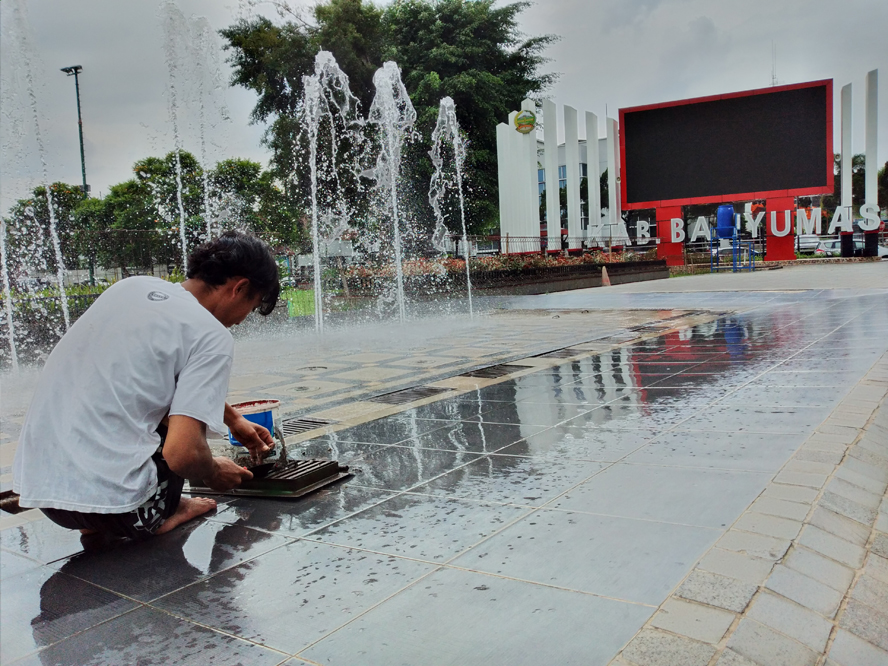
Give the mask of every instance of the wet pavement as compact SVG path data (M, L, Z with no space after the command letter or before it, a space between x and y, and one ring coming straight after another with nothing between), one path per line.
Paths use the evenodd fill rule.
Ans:
M346 461L356 472L355 478L295 502L246 498L225 500L214 514L144 543L82 544L79 537L40 518L0 531L0 600L3 665L168 664L608 664L652 617L694 568L750 506L763 500L778 474L815 475L815 469L787 471L784 466L888 350L888 293L849 292L781 294L755 304L747 292L730 297L747 304L746 311L597 354L591 352L494 382L483 381L435 401L296 443L291 453ZM633 645L616 664L715 663L714 651L672 662L640 654ZM539 307L568 307L581 293L539 297ZM693 294L682 293L682 307L694 307ZM696 305L714 298L706 291Z

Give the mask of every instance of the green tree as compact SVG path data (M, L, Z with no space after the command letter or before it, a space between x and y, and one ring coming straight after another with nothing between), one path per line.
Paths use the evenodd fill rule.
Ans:
M304 240L304 233L300 224L301 208L288 205L288 199L270 171L263 172L260 163L241 159L228 159L219 163L207 174L211 189L212 212L215 217L213 224L225 229L234 227L245 228L260 235L272 245L301 246Z
M495 227L497 219L497 178L495 129L526 96L540 96L556 77L542 72L544 49L556 39L550 35L526 38L519 32L517 18L530 4L522 1L495 8L493 0L399 0L381 11L365 0L329 0L313 9L314 24L292 21L277 26L265 18L241 21L219 32L227 41L233 71L232 84L252 89L258 96L252 119L271 123L264 142L272 149L275 176L284 182L300 169L299 127L294 118L302 87L302 76L313 71L313 57L320 47L331 51L350 78L350 87L366 112L373 97L372 75L384 60L395 60L401 66L406 86L418 115L418 127L424 139L408 148L405 162L416 182L428 182L432 169L426 151L441 97L450 96L456 101L458 120L469 141L467 207L470 230L480 232ZM414 210L428 212L422 187L411 187Z
M314 9L314 16L317 22L317 27L312 36L317 48L332 52L342 70L348 73L352 93L359 99L365 112L369 108L374 94L373 75L383 62L382 52L384 45L382 22L383 11L363 0L330 0L325 4L319 4Z
M546 60L541 54L556 38L552 35L524 38L518 29L517 16L530 5L526 2L517 2L495 8L493 0L439 0L405 0L387 6L383 19L388 44L383 57L396 61L402 69L404 82L417 113L417 125L424 138L429 136L437 118L439 102L446 95L454 99L459 124L469 141L466 169L467 182L467 221L471 231L477 233L492 230L498 221L498 189L496 143L496 124L504 121L526 96L540 96L555 80L555 75L539 73ZM417 145L412 152L413 177L425 181L431 176L431 165L422 146Z
M273 152L272 165L283 180L294 172L297 165L296 140L298 132L295 116L302 89L302 77L312 72L317 45L304 25L291 22L277 26L265 17L250 20L242 19L219 33L228 41L225 47L230 53L228 60L233 69L231 85L243 87L257 93L257 101L251 113L253 123L269 122L264 141Z
M74 186L61 182L49 184L49 202L47 198L47 186L36 186L28 198L19 200L10 210L7 218L8 254L15 259L16 269L19 278L24 278L29 270L57 272L57 263L51 228L51 219L55 219L55 227L65 268L77 268L81 264L79 249L75 236L74 212L83 202L82 187ZM52 217L50 213L50 201L52 206Z

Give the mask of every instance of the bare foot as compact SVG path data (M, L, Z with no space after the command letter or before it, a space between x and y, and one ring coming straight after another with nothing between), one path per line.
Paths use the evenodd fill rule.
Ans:
M214 509L217 505L216 500L208 498L188 498L182 497L178 506L174 514L165 520L163 524L155 531L155 535L163 534L188 521L196 517L204 514Z

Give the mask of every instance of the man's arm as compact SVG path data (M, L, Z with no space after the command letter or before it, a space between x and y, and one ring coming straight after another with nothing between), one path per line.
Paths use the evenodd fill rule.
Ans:
M251 479L253 474L225 457L213 457L206 440L206 425L200 421L184 415L174 415L169 417L169 426L163 449L163 456L172 471L183 478L202 480L208 487L218 490L226 490L239 486L242 481Z

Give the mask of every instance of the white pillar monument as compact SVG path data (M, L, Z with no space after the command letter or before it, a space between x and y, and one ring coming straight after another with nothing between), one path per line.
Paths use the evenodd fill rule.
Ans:
M600 163L598 127L598 118L596 114L589 112L585 112L586 135L588 198L589 237L601 242L602 230L599 165Z
M544 159L546 194L546 210L547 250L558 250L561 246L561 230L558 167L557 116L557 106L550 100L544 100L543 107L544 129L543 128L545 154Z
M582 225L581 219L580 178L580 157L578 127L578 114L575 108L565 105L564 110L565 144L565 159L567 182L567 208L569 249L576 249L581 248Z

